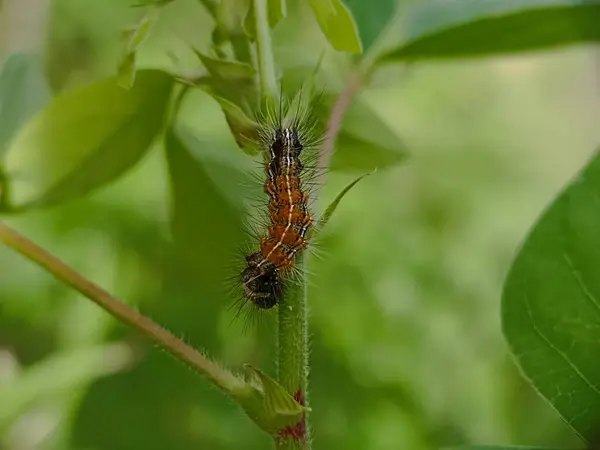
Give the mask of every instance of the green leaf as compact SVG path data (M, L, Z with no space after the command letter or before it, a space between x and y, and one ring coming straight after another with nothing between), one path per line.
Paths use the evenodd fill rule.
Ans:
M532 383L541 395L547 399L569 425L583 438L589 437L598 430L600 415L600 367L595 356L600 354L600 278L597 273L600 263L600 154L596 154L584 171L569 185L543 214L527 238L515 260L505 283L502 300L502 321L504 334L524 374Z
M375 2L363 0L345 0L344 2L352 13L357 25L364 52L367 52L371 46L377 39L390 20L394 15L398 2L395 0L379 0Z
M17 209L52 205L82 196L101 186L113 181L137 163L144 155L157 134L161 131L174 81L168 74L155 70L144 70L139 72L132 89L128 91L118 86L116 78L100 81L58 96L34 117L14 139L8 151L6 169L12 180L13 191L21 198L16 199Z
M245 212L247 207L245 201L249 198L260 198L263 192L263 184L257 183L252 171L256 168L256 163L253 158L248 158L240 153L229 148L225 148L220 144L202 141L191 127L184 125L176 126L175 132L180 143L205 169L206 175L218 189L222 198L218 201L225 201L238 207ZM236 178L236 183L228 182L223 184L223 180L232 180Z
M600 29L597 25L600 21L600 3L586 0L496 0L489 1L463 0L446 1L442 0L433 0L416 4L406 17L406 38L400 47L382 56L382 60L415 60L431 58L470 57L523 52L586 42L598 42L600 38Z
M314 13L322 31L334 49L357 54L362 52L362 46L356 24L351 13L341 0L309 0L309 3Z
M395 149L388 146L384 147L372 142L356 137L350 132L343 130L336 139L336 151L333 156L330 167L331 171L350 172L357 172L379 168L388 168L402 163L406 158L406 154L403 146L399 147Z
M170 129L166 132L164 143L171 185L172 221L172 231L178 256L190 267L203 273L196 276L214 280L230 269L231 258L239 256L237 247L243 236L240 208L232 202L233 198L230 191L225 191L221 185L231 183L232 188L240 185L243 180L239 177L234 168L225 165L214 159L210 162L199 146L215 144L193 140L188 134L184 141L176 131ZM222 283L217 283L222 293ZM242 195L238 191L238 199Z
M316 237L324 228L330 219L337 208L339 204L343 198L355 185L367 176L371 175L373 172L361 176L356 179L347 185L336 197L329 205L326 209L323 215L319 220L317 224L313 229L312 234L311 232L312 237Z
M336 151L333 156L331 164L331 170L340 171L371 171L376 168L382 169L396 165L404 161L408 153L405 145L396 132L392 130L368 104L358 98L348 109L344 117L342 129L336 139Z
M204 86L200 88L207 93L218 102L224 114L228 124L239 147L243 149L248 155L255 155L259 152L259 148L255 144L258 140L258 132L259 126L253 119L249 118L241 108L232 102L218 95L209 86Z
M268 7L268 19L270 27L273 28L285 17L287 13L286 0L268 0L267 9Z
M41 61L34 55L19 53L8 56L1 68L0 75L0 157L6 151L11 140L17 131L30 119L32 115L44 106L51 99L51 92L45 77Z
M298 423L309 409L300 404L280 385L263 372L245 364L246 380L251 389L246 389L238 393L232 393L233 397L242 407L257 425L270 434L274 435L283 428Z
M123 54L119 61L117 70L118 78L118 82L120 86L127 89L131 88L134 82L136 69L135 66L136 52L141 45L147 38L158 19L159 6L170 1L157 2L154 0L151 5L135 27L126 31L124 37L127 42L124 49Z
M251 65L235 61L228 61L211 58L198 51L195 51L204 66L211 76L205 81L218 96L237 104L254 103L257 97L256 81L256 73L254 69Z

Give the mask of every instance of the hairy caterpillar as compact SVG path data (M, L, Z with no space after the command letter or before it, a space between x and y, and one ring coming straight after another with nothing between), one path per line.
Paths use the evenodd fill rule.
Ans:
M284 109L281 100L278 113L267 110L266 114L258 116L259 130L259 145L264 154L264 191L268 198L262 226L255 234L260 244L245 256L245 265L238 279L242 289L242 306L248 302L260 309L269 309L279 304L284 295L286 286L297 272L296 259L309 245L309 233L313 224L313 216L310 210L310 190L315 172L314 164L318 155L317 151L323 139L324 133L320 128L315 106L321 97L314 97L307 104L303 104L301 92L294 101Z

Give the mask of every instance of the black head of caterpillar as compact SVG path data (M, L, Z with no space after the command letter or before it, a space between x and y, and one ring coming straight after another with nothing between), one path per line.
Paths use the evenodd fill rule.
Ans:
M242 272L241 279L245 297L257 307L261 309L269 309L277 305L283 296L284 290L284 285L279 275L277 268L267 261L267 262L261 265L264 260L260 252L256 252L251 254L246 258L247 266Z

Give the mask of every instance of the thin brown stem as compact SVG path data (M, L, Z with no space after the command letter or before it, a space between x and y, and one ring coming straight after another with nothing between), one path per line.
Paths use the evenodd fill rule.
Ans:
M120 321L136 329L172 355L203 375L217 387L228 393L238 390L243 388L244 382L226 369L209 359L201 353L174 336L168 331L148 318L135 311L100 287L91 282L76 271L34 243L0 221L0 241L33 262L40 266L60 280L73 288L105 310Z

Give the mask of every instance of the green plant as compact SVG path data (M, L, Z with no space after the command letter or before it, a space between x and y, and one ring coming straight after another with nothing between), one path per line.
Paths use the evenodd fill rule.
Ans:
M174 224L184 236L197 219L181 203L198 201L200 193L192 192L194 163L184 131L177 127L177 115L186 95L194 89L201 89L218 102L236 141L247 151L244 139L255 127L251 114L263 100L276 97L279 89L271 42L271 29L286 17L285 3L280 0L223 0L219 3L202 2L215 19L213 57L197 52L203 71L193 77L136 67L136 54L162 10L175 0L143 1L143 18L129 33L117 76L61 95L44 106L46 93L32 109L21 90L12 88L14 81L0 83L0 153L6 152L8 162L1 167L0 205L4 214L21 214L34 209L60 204L86 194L122 176L143 157L155 139L161 136L173 184ZM487 2L476 6L468 1L422 3L409 10L404 39L398 44L384 38L399 25L393 17L396 2L380 2L376 8L359 1L314 1L308 2L324 34L336 50L364 54L352 58L345 87L339 92L328 116L328 137L321 153L321 165L336 170L357 169L363 172L400 163L405 155L398 141L385 145L366 140L354 127L344 127L355 94L383 64L415 62L437 58L484 57L599 40L600 4L574 1L537 1ZM594 163L590 164L585 181L570 188L549 211L528 240L507 281L503 305L504 331L523 369L533 383L585 440L591 434L600 411L594 381L600 378L586 355L593 352L595 337L593 276L587 272L594 268L595 218L593 211ZM100 305L123 322L135 328L200 373L237 402L261 429L272 435L280 448L310 448L310 435L282 433L286 428L296 426L311 410L292 398L299 386L308 398L307 375L306 295L303 289L291 294L279 312L279 375L277 382L260 370L247 366L243 375L233 374L122 303L7 226L0 225L0 239ZM58 167L52 179L42 179L21 198L14 188L13 175L26 158L13 163L9 156L38 149L37 157ZM12 71L30 71L29 60L18 55L6 61L3 76L10 79ZM367 160L362 154L344 154L344 141L362 139L373 153ZM370 136L385 134L385 126L374 116L365 122ZM67 147L78 156L64 163L52 157ZM17 109L25 112L19 121L3 119L4 115ZM323 214L327 221L346 189ZM581 302L563 305L562 298L573 295ZM555 335L540 331L539 319ZM43 78L30 81L44 91ZM336 142L340 152L331 160ZM31 120L31 111L43 107Z

